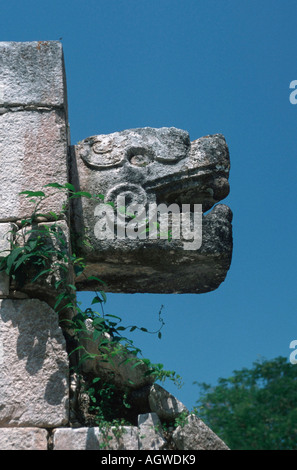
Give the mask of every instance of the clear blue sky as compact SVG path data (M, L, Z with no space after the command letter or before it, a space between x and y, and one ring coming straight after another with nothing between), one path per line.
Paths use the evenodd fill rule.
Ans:
M164 318L166 323L161 341L150 335L135 335L134 341L153 362L162 362L167 369L175 370L183 377L184 385L180 391L169 383L165 386L191 409L199 394L192 381L215 383L218 378L230 376L233 370L251 366L252 362L262 357L269 359L280 355L289 357L291 340L297 339L296 305L297 301L296 277L296 178L297 106L289 102L289 83L297 78L297 0L107 0L61 1L9 0L0 6L1 41L62 40L65 54L72 144L91 135L145 126L159 127L172 126L190 131L191 140L212 133L224 133L231 155L230 194L224 202L233 209L234 247L232 265L225 282L214 292L201 295L108 295L106 313L119 314L125 321L150 328L155 328L160 305L164 303ZM90 295L84 294L80 296L87 303Z

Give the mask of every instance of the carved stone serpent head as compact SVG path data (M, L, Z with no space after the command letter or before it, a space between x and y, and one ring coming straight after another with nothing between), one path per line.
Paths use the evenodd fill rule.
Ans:
M111 134L88 137L72 148L71 165L72 182L78 190L105 195L105 202L112 203L116 210L119 197L124 198L127 206L138 204L146 208L151 204L177 204L180 208L184 204L201 204L203 212L207 212L218 202L226 197L230 191L228 181L230 165L228 148L223 135L218 134L206 136L191 142L188 132L174 128L147 128L116 132ZM191 292L212 290L210 279L212 275L216 288L225 276L230 264L232 249L231 211L227 206L219 205L209 214L203 217L204 237L201 249L190 255L185 253L179 241L170 242L162 240L130 240L126 239L98 240L94 234L96 201L85 199L75 203L73 214L77 240L84 234L89 237L93 250L80 247L81 252L93 266L92 273L101 274L108 278L111 290L126 292L125 281L118 280L124 266L129 267L129 291L136 292L144 291L138 278L151 277L150 288L152 292L176 291ZM187 285L180 281L180 289L175 280L170 288L167 276L173 272L173 264L180 269L181 274L196 264L196 276L191 269L193 280ZM207 263L215 259L214 268L223 264L216 276L212 274L209 266L204 280L199 280L199 270L203 270L207 258Z

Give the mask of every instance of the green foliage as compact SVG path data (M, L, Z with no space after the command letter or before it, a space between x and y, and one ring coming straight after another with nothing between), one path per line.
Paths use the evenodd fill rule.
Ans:
M179 416L175 418L174 427L178 427L179 426L183 428L187 422L187 419L189 415L188 411L182 411Z
M105 313L104 308L107 298L104 290L105 282L94 276L85 277L89 280L95 281L102 287L94 295L90 308L82 310L76 296L76 286L69 283L67 273L71 265L76 276L84 275L86 265L84 259L74 253L70 254L59 221L65 219L68 209L68 204L64 205L59 213L51 211L46 214L40 212L43 202L53 194L46 195L44 191L23 191L22 194L35 205L31 216L20 223L21 229L16 233L12 232L13 238L10 252L0 259L0 271L5 271L15 282L18 289L29 283L42 282L51 277L54 281L54 287L57 291L56 301L54 309L59 315L66 309L71 310L75 313L71 320L63 318L60 323L64 329L71 332L76 343L69 355L79 353L79 360L75 367L77 373L81 375L81 366L84 361L100 356L100 361L112 363L116 355L126 356L125 363L131 363L132 368L145 364L147 368L146 375L153 375L156 381L163 382L167 379L172 380L177 386L181 386L181 377L174 372L164 370L163 364L152 364L150 360L142 357L141 350L134 345L132 340L126 336L126 332L130 333L138 329L144 333L155 334L161 339L161 331L165 323L161 315L163 306L161 306L158 317L160 327L155 331L150 331L146 328L135 325L124 326L120 317ZM90 412L96 415L96 422L100 427L120 429L124 422L121 418L113 419L123 408L128 409L128 405L125 392L119 393L113 384L103 382L98 376L89 384L86 392L90 398ZM104 201L104 196L100 194L94 196L86 192L76 191L73 185L69 183L62 185L58 183L51 183L45 186L55 191L66 192L68 200L84 197L100 202ZM89 340L89 332L86 327L86 320L92 323L93 341L98 343L98 354L90 354L81 343L81 339L85 336ZM40 223L40 219L45 217L52 224ZM93 306L99 307L99 311L94 310Z
M0 260L0 270L5 272L16 282L16 286L21 289L26 283L34 283L40 278L50 274L56 275L64 273L68 271L67 264L69 259L66 254L67 250L66 244L61 227L57 224L49 225L37 225L33 223L30 229L25 230L25 226L23 226L23 232L19 234L17 243L11 247L11 251L4 257ZM58 247L54 247L55 242ZM55 288L59 287L58 283Z
M186 425L188 416L189 416L189 412L185 410L184 409L174 420L167 422L163 422L162 425L162 429L165 433L169 433L176 429L176 428L180 426L182 428ZM194 412L193 410L193 414L195 414Z
M125 392L116 390L115 384L105 383L97 376L86 388L86 392L90 400L89 412L94 416L94 424L98 426L103 433L103 441L102 448L108 448L108 443L113 437L120 438L124 431L122 426L131 426L131 423L126 419L122 417L124 409L128 410L131 405L127 403L127 395Z
M204 383L199 385L202 393L198 402L197 413L226 444L233 450L292 450L297 448L297 366L288 363L286 358L279 357L275 359L255 362L250 370L245 368L239 371L234 371L234 375L228 379L220 378L217 386L213 387Z

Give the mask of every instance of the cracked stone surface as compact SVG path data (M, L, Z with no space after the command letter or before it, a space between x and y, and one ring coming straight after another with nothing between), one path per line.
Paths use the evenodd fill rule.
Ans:
M106 447L110 450L139 450L138 428L136 427L123 426L120 433L113 433L112 428L108 433L108 437L96 427L70 428L65 428L55 429L53 435L53 450L101 450Z
M166 445L166 441L163 436L162 425L157 414L153 412L153 413L142 414L138 416L139 438L139 450L160 450Z
M0 167L1 177L0 200L0 222L13 221L28 217L32 213L33 205L24 195L18 195L23 191L40 191L48 183L56 182L63 184L67 182L67 159L66 126L64 113L60 110L52 110L47 112L24 111L0 115ZM40 207L40 212L47 212L51 211L60 212L63 204L66 200L66 196L62 198L60 193L55 193L51 198L47 199L45 204ZM48 194L54 194L52 189L43 190Z
M152 205L165 204L167 208L173 203L180 213L190 206L191 229L195 228L193 214L194 203L202 205L202 244L198 249L185 248L185 236L182 225L181 239L176 237L169 241L165 239L154 239L150 236L143 235L145 224L142 231L136 226L136 236L130 231L128 236L127 227L135 222L128 216L114 216L112 206L100 204L100 199L89 199L73 200L72 222L76 235L75 239L82 241L83 235L89 240L92 250L81 243L75 249L89 261L87 275L96 275L107 283L107 289L113 292L188 293L200 293L214 290L224 281L231 262L232 250L232 212L225 204L216 204L229 194L228 178L230 165L228 148L223 136L219 134L203 137L191 143L187 131L174 128L144 128L128 130L107 135L100 135L87 138L72 148L71 165L71 181L77 189L105 197L105 203L113 204L116 210L120 198L125 197L126 206L137 204L144 206L147 218ZM77 283L78 290L90 290L99 286L94 282L89 282L80 277ZM113 221L115 230L110 232Z
M85 320L85 329L80 334L81 338L80 343L84 348L78 352L81 358L86 352L94 357L93 358L84 360L81 366L83 372L89 376L94 377L100 377L103 382L111 383L116 386L116 390L125 390L138 389L154 382L154 376L150 375L146 375L149 368L144 362L140 364L139 358L128 352L126 348L118 344L112 344L110 335L106 333L102 336L94 338L95 329L91 320ZM107 350L112 360L106 362L106 356ZM112 354L116 347L118 354ZM100 346L103 340L105 345Z
M44 427L48 428L66 425L68 421L69 393L69 364L65 341L62 331L58 324L57 314L44 302L34 299L17 300L3 299L0 303L0 409L0 427Z
M30 450L28 451L37 450L48 450L48 442L47 440L48 434L47 430L31 427L26 428L0 428L0 450Z
M200 419L196 416L190 415L186 418L185 425L177 427L173 434L173 440L179 450L230 450L223 441Z
M0 200L0 222L16 221L26 217L31 214L33 206L25 197L18 194L23 191L41 191L45 184L56 182L63 184L68 180L67 169L68 133L65 74L62 45L56 41L37 41L35 42L0 42L0 68L1 72L0 95L0 169L1 177ZM59 194L49 198L44 205L40 207L40 212L61 211L62 203L67 201ZM52 190L45 190L46 194L52 193Z
M148 398L149 405L152 412L156 413L161 420L166 421L173 422L180 414L184 413L189 414L188 409L179 400L166 390L158 384L155 384L151 386Z
M0 65L1 75L0 98L0 108L11 108L23 106L40 107L64 107L66 103L65 80L64 64L62 44L58 41L33 41L31 42L0 42Z

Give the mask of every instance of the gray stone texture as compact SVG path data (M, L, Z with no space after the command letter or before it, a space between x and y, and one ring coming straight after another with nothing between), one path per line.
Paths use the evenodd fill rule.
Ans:
M67 182L67 154L69 142L67 116L67 106L65 72L62 45L56 41L38 41L34 42L0 42L0 68L1 72L0 95L0 169L1 177L0 200L0 222L12 221L24 218L30 213L33 207L24 196L18 196L21 191L31 190L33 191L42 190L45 184L56 182L63 184ZM40 210L46 212L60 210L63 200L60 195L50 197ZM53 192L47 190L47 195Z
M9 277L7 276L5 272L0 272L0 298L6 298L9 294Z
M35 299L21 300L8 300L0 300L0 342L2 347L0 375L0 427L43 427L50 428L64 425L68 423L69 391L68 379L69 371L68 359L64 337L58 323L57 314L45 303Z
M12 236L11 233L12 227L10 223L0 223L0 258L7 255L10 249L10 244Z
M189 414L187 409L180 401L158 384L155 384L151 387L148 399L151 411L156 413L161 420L171 422L175 420L181 413L185 413Z
M0 260L8 254L10 249L11 231L12 228L10 223L0 223ZM8 296L9 292L9 285L10 281L8 276L7 276L5 272L0 272L0 298Z
M197 204L201 204L204 212L228 195L229 189L228 179L230 166L228 149L224 137L219 134L204 137L191 143L188 132L173 128L145 128L128 130L107 135L95 136L86 139L72 148L71 165L71 182L76 186L77 190L86 191L92 194L103 194L106 202L117 203L117 196L125 196L127 205L138 203L148 208L152 203L169 205L176 202L181 209L183 204ZM121 238L109 239L98 239L94 232L95 228L103 219L95 213L99 200L83 198L73 202L72 221L76 234L75 239L81 242L84 235L89 239L92 249L78 243L77 252L85 256L88 262L87 275L96 275L107 283L106 289L113 292L186 293L201 293L216 289L224 280L230 265L232 252L232 212L227 206L219 204L210 212L203 216L202 237L202 247L196 250L184 250L184 239L165 240ZM79 290L91 290L98 287L95 282L89 282L81 277L76 281ZM125 228L129 218L117 223L117 229L121 226Z
M98 338L93 336L95 331L91 320L86 320L85 324L86 330L81 332L80 337L80 345L84 346L80 351L81 358L86 352L95 356L93 359L87 359L82 362L82 372L92 377L99 377L104 381L114 384L118 389L127 390L139 389L148 384L152 384L154 380L153 375L144 375L148 370L148 366L143 362L137 365L141 360L130 353L119 343L115 344L110 343L111 338L106 332Z
M1 75L0 98L0 106L5 107L14 106L18 107L23 105L30 106L35 106L66 107L66 95L64 65L63 52L61 43L57 41L35 41L31 42L0 42L0 65Z
M123 426L120 431L117 429L113 428L107 432L102 431L97 427L69 428L63 428L55 429L53 435L53 450L102 450L106 449L111 450L139 450L138 427L129 427Z
M21 450L30 450L28 451L37 450L48 450L48 442L47 440L48 434L47 430L31 427L25 428L0 428L0 450L14 450L12 451Z
M146 128L132 129L107 135L100 135L87 138L75 146L76 160L78 167L79 180L84 187L87 181L95 193L102 192L108 200L113 200L121 191L135 190L134 185L139 185L139 191L135 195L141 203L147 198L153 202L157 195L157 202L203 204L204 210L208 210L216 203L228 195L229 191L228 179L230 166L228 149L224 137L219 134L204 137L195 141L191 144L188 132L177 128Z
M230 450L223 441L200 419L194 415L189 415L184 426L178 426L174 432L172 438L174 442L179 450Z
M66 197L62 198L60 193L50 188L45 189L44 185L55 182L62 184L67 183L67 141L65 116L63 110L48 110L44 111L30 111L8 112L0 117L0 167L1 177L0 200L0 222L15 221L30 216L34 207L24 195L18 195L23 191L44 191L47 195L51 195L39 209L40 212L48 213L49 211L60 212L64 201L66 203Z
M166 443L163 434L161 421L156 413L148 413L139 415L138 419L139 435L139 450L160 450L165 447Z

